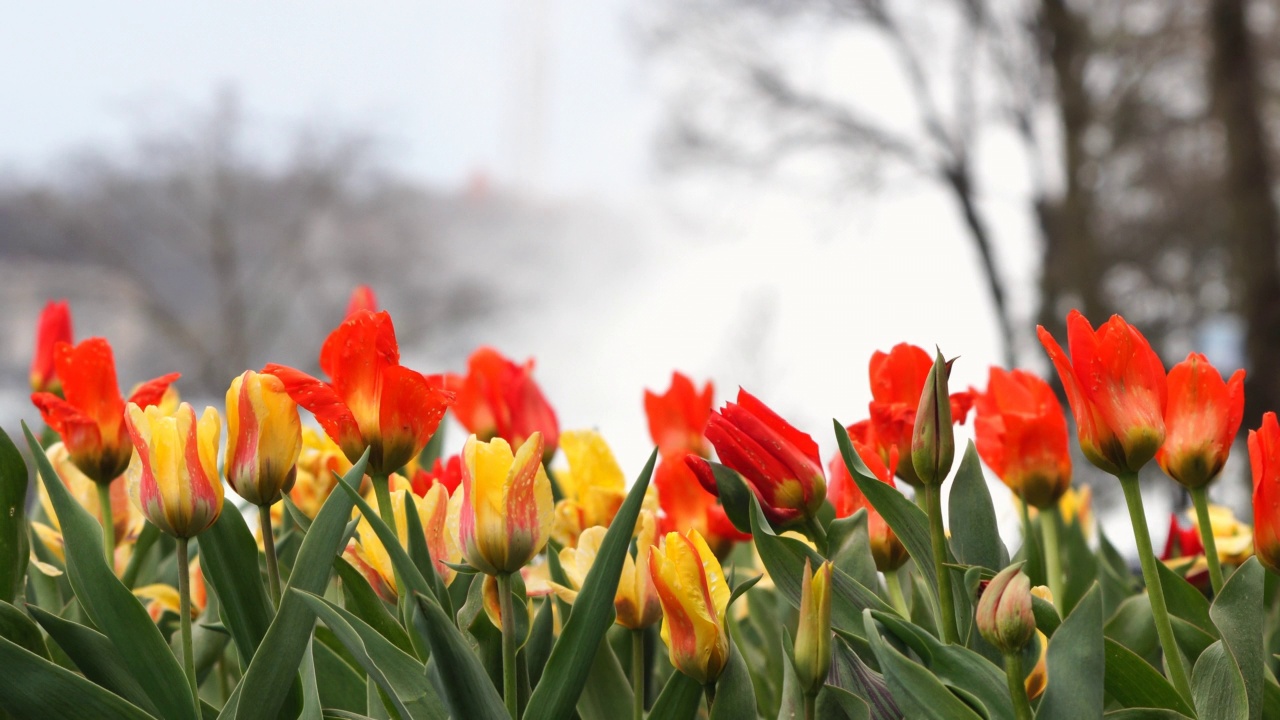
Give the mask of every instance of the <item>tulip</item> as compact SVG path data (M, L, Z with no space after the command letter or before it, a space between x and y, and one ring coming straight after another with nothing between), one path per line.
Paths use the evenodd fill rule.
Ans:
M934 365L929 371L919 402L913 428L911 451L911 462L917 476L925 486L936 486L941 484L949 473L954 460L955 448L948 384L951 364L938 352Z
M552 536L561 546L572 547L584 529L596 526L608 527L626 497L625 477L612 452L599 433L592 431L567 431L560 436L561 447L569 463L569 468L555 471L563 497L556 505Z
M616 623L631 630L642 630L654 624L662 617L662 607L649 568L649 559L655 539L655 519L651 511L641 511L640 528L636 541L637 553L634 561L630 554L626 556L615 597ZM595 526L582 531L576 547L562 549L559 556L560 563L569 582L568 586L552 585L560 599L573 603L593 564L607 531L605 527Z
M923 487L923 481L916 473L912 462L905 461L910 456L917 411L934 361L922 348L901 342L888 353L876 351L871 358L869 370L873 398L869 406L871 421L882 461L888 464L891 447L896 449L899 457L904 459L896 468L898 477L914 487ZM949 395L949 409L952 421L963 424L972 403L972 395L966 391Z
M373 290L367 285L360 284L354 289L349 299L344 317L350 318L360 312L364 311L375 313L379 310L377 298Z
M1274 412L1266 412L1263 417L1261 428L1249 431L1248 444L1253 483L1254 535L1254 551L1260 562L1273 572L1280 574L1280 427Z
M729 660L730 644L725 622L730 591L720 564L696 530L690 530L686 534L668 533L661 548L649 555L649 567L664 613L661 635L669 650L670 663L677 669L705 686L714 685Z
M702 390L698 390L690 378L679 372L673 372L669 389L661 396L646 389L644 397L644 404L651 437L663 456L673 456L693 453L704 457L709 453L704 433L712 411L714 390L711 382L705 383Z
M184 665L193 697L198 697L191 633L191 594L189 570L188 539L202 532L214 523L222 510L223 490L217 470L217 455L221 420L215 408L206 408L198 422L191 405L183 402L173 416L167 416L154 406L144 409L130 402L125 420L135 451L127 472L131 498L147 519L161 530L177 539L178 586L181 602L181 624Z
M818 455L818 446L809 435L798 430L745 390L740 389L736 403L730 402L710 417L706 434L723 464L741 474L757 498L767 518L774 524L780 526L798 520L809 522L826 497L826 482ZM705 471L700 478L708 492L719 492L713 483L708 483Z
M228 484L249 503L261 507L272 505L291 489L296 479L297 463L302 448L302 430L296 404L284 390L284 384L278 377L257 373L251 370L234 379L226 395L228 439L224 462Z
M305 426L302 430L302 445L297 464L296 480L289 494L291 500L303 514L310 518L314 518L327 498L336 487L339 476L345 475L353 465L338 445L326 435ZM281 506L277 505L272 508L274 513L281 510Z
M470 432L487 441L495 437L502 438L514 447L519 447L535 432L542 434L546 461L554 454L559 442L559 427L555 413L532 376L534 365L532 358L519 366L492 348L482 347L470 356L466 375L450 374L447 378L448 387L456 392L457 398L452 408L455 418Z
M653 485L656 490L659 508L658 531L663 534L675 531L697 530L717 557L725 557L735 542L750 541L750 535L740 531L733 525L716 496L706 490L686 461L687 457L699 462L701 458L695 455L663 456L654 473Z
M424 496L433 484L442 484L451 495L461 485L462 471L462 460L460 455L453 455L446 460L436 459L430 471L419 468L412 476L412 489L415 495Z
M462 555L457 536L463 493L455 492L452 497L443 485L435 484L421 498L406 490L392 494L392 505L395 522L394 529L402 547L407 551L409 546L408 509L409 503L418 516L435 569L445 584L451 584L457 572L446 563L460 563ZM398 599L398 585L389 552L365 517L361 517L357 529L358 540L346 553L349 560L353 556L359 561L352 563L370 579L374 579L370 574L376 575L377 582L370 583L383 599L393 603Z
M1029 720L1032 716L1021 666L1020 653L1037 630L1032 609L1032 597L1029 578L1021 572L1020 564L1006 568L995 576L981 591L976 610L975 623L982 637L1004 655L1007 680L1016 716L1021 720Z
M830 590L832 565L828 560L811 572L810 562L806 559L802 582L802 591L799 609L799 624L794 643L795 670L808 705L825 683L832 659L831 598Z
M453 398L441 376L424 376L399 364L399 350L390 314L360 310L346 320L327 337L320 353L320 367L332 379L327 383L297 370L269 363L262 372L282 379L285 390L294 401L314 414L324 430L340 447L353 464L369 449L368 467L375 479L382 478L379 499L385 490L385 478L418 454L434 433Z
M1068 447L1067 423L1062 408L1049 384L1032 373L1020 370L1007 371L993 366L990 370L987 391L975 397L976 418L974 427L978 454L1018 499L1038 509L1052 508L1070 487L1072 471Z
M55 359L57 346L63 343L69 344L73 343L72 320L67 300L55 301L50 300L45 306L41 313L38 321L36 343L30 370L30 384L34 392L49 392L58 395L61 391L61 385L57 372Z
M553 511L551 486L541 462L543 451L542 435L536 432L513 454L510 446L500 437L486 443L471 435L464 446L462 484L463 496L460 520L461 544L468 563L486 574L503 575L518 571L542 550L549 536Z

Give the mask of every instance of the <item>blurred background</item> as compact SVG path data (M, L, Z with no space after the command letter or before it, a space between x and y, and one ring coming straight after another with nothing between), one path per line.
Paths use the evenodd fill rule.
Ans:
M78 338L105 335L116 348L122 386L177 369L184 399L219 404L231 377L272 360L316 372L318 349L358 283L369 284L396 322L406 364L427 373L462 369L472 348L489 343L517 360L536 357L538 378L565 428L600 428L631 475L649 453L641 392L665 389L673 368L715 382L720 401L744 386L818 439L826 459L835 453L829 418L849 423L866 417L868 357L904 340L958 357L952 387L983 386L992 363L1050 370L1033 330L1038 322L1063 339L1066 311L1078 307L1096 323L1119 311L1144 331L1170 366L1197 348L1224 370L1249 369L1247 428L1280 402L1280 228L1273 189L1280 102L1280 5L1270 0L901 0L482 0L466 3L167 3L145 0L124 5L69 1L23 5L0 28L0 302L0 425L39 421L25 387L38 311L47 298L70 299ZM1242 444L1213 496L1244 511L1250 490ZM1171 482L1151 478L1148 512L1160 543L1170 508L1183 506ZM1094 504L1119 506L1119 487L1100 481ZM1018 523L998 482L992 491L1007 527ZM1095 471L1081 460L1076 475L1092 483Z

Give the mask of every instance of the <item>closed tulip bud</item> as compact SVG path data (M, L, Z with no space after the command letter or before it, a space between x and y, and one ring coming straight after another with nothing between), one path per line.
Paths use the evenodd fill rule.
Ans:
M1168 400L1165 414L1166 438L1155 458L1167 475L1188 489L1195 490L1206 486L1219 474L1224 466L1242 421L1244 405L1244 370L1238 370L1225 383L1219 373L1202 354L1191 353L1187 359L1171 368L1167 378Z
M667 533L663 547L649 555L649 567L664 613L661 635L669 650L669 658L673 666L702 685L713 683L719 678L729 659L730 645L725 621L730 592L721 566L697 530L690 530L686 535Z
M124 419L136 453L126 472L131 498L147 519L165 533L178 538L190 538L202 532L215 522L222 510L223 490L217 471L217 453L221 422L217 410L208 407L198 421L190 404L182 403L174 415L168 417L153 405L145 410L130 402Z
M927 378L916 414L911 449L911 462L917 476L924 485L940 484L950 471L954 459L955 447L948 382L952 362L946 361L939 350Z
M36 344L30 370L30 381L33 391L40 392L61 393L62 387L56 371L55 356L56 347L61 343L73 343L72 322L68 301L48 301L38 320Z
M1254 534L1254 545L1255 553L1261 563L1273 572L1280 574L1280 427L1274 412L1266 412L1263 417L1261 426L1258 430L1249 432L1248 445L1253 482Z
M228 435L224 466L227 479L233 490L250 503L259 506L271 506L293 487L297 474L297 463L302 445L302 430L296 404L284 390L284 383L276 376L247 371L232 381L226 396Z
M806 694L816 694L825 683L830 666L832 654L831 603L830 589L832 566L830 562L825 562L811 575L809 563L807 559L802 582L799 623L794 645L795 671Z
M495 438L489 442L479 441L474 434L468 438L463 450L462 503L460 518L460 533L464 556L470 565L489 575L507 574L521 570L545 545L550 533L553 517L553 501L550 483L542 465L543 443L541 434L535 431L514 454L505 439Z
M1030 640L1036 630L1036 626L1032 608L1032 598L1029 578L1021 572L1021 564L1005 568L982 590L976 612L976 623L980 632L985 639L1000 651L1007 654L1019 652Z

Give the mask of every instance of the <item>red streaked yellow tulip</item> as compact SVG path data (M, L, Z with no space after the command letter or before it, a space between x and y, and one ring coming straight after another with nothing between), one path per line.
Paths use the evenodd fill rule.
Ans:
M444 388L444 377L423 375L399 364L399 350L392 321L388 313L360 310L345 320L326 339L320 354L320 367L331 380L327 383L295 369L270 363L262 371L282 379L286 392L300 405L313 413L325 431L341 448L351 462L357 461L367 448L370 452L368 465L373 475L385 476L397 470L420 452L437 428L447 408L453 401L453 394Z
M978 394L975 401L976 415L975 421L976 449L983 460L1018 498L1036 508L1051 508L1070 486L1072 472L1068 444L1068 433L1065 415L1050 385L1034 374L1021 370L1007 371L997 367L991 367L986 393Z
M1070 357L1044 327L1038 327L1039 338L1059 374L1077 425L1078 440L1085 455L1095 465L1111 474L1135 473L1154 456L1165 440L1166 430L1164 417L1167 400L1167 384L1164 366L1143 335L1117 314L1096 330L1078 310L1068 314L1067 322Z
M133 452L125 425L125 401L119 390L112 348L104 338L90 338L76 346L59 342L54 353L55 372L61 381L64 398L48 392L35 392L31 398L47 424L60 435L75 465L96 484L108 483L121 475L129 465ZM142 383L129 399L129 403L145 408L160 401L169 385L180 376L176 372Z
M721 565L697 531L691 530L686 534L668 533L661 548L649 555L649 567L664 613L661 635L668 648L671 663L678 670L703 685L716 681L729 660L730 644L726 624L726 614L730 592Z
M625 558L615 597L616 623L632 630L645 629L662 618L662 608L649 568L649 556L653 549L656 533L653 512L645 510L641 512L639 524L640 528L636 541L637 554L634 560L629 553ZM573 603L594 562L607 531L604 527L596 526L587 529L581 533L576 547L561 549L559 559L570 586L552 585L558 596L569 603Z
M297 463L302 445L302 430L296 404L284 390L284 383L276 376L256 373L250 370L234 379L226 395L228 438L224 463L226 477L233 490L250 503L261 507L274 504L293 487L297 473Z
M565 431L560 438L561 447L569 466L554 473L564 498L556 504L552 535L562 546L571 547L577 543L579 535L586 529L596 526L608 527L626 497L625 476L608 445L598 431Z
M72 321L69 305L66 300L56 301L50 300L43 309L38 320L36 341L30 371L30 382L33 392L48 392L56 394L61 393L61 383L56 371L55 352L58 345L62 343L71 344L73 340Z
M514 452L502 437L484 443L472 435L467 440L463 450L462 503L460 514L460 540L465 558L470 565L489 575L507 574L518 571L543 549L549 536L553 518L553 501L550 483L542 465L543 443L541 433L535 432Z
M217 457L221 420L216 410L208 406L198 421L192 406L183 402L173 416L166 416L153 406L143 409L130 402L126 417L126 424L136 452L127 473L131 498L146 518L166 534L183 539L197 535L213 524L222 510L223 488L217 469Z
M1025 679L1024 683L1029 699L1034 700L1044 693L1048 683L1047 662L1047 652L1049 639L1038 628L1036 632L1039 642L1040 652L1037 662ZM1052 593L1046 586L1034 586L1030 591L1032 595L1053 604L1054 600Z
M513 447L520 447L535 431L542 435L545 460L554 455L559 442L559 428L557 416L533 378L534 361L530 359L518 365L491 347L481 347L470 356L466 375L452 374L447 376L448 387L456 393L456 401L451 408L454 416L467 431L486 441L496 437L504 439Z
M444 485L434 484L422 498L410 492L400 491L392 493L392 505L395 522L395 530L402 546L407 550L409 541L406 508L406 497L413 506L413 511L417 513L435 569L447 586L452 582L457 572L446 564L461 562L461 550L457 539L458 515L461 509L462 492L455 492L452 499ZM353 563L369 577L366 567L378 576L380 583L370 583L384 599L394 603L398 595L394 569L388 551L363 515L357 527L358 540L354 545L353 552L363 565ZM377 509L376 500L371 504Z
M1244 406L1244 370L1238 370L1225 383L1217 370L1200 353L1190 353L1187 359L1171 368L1167 378L1168 400L1165 412L1166 437L1156 456L1157 461L1168 476L1190 490L1204 487L1218 475L1224 466L1242 421Z
M709 453L704 433L713 408L714 387L710 381L706 382L700 392L689 377L677 371L672 373L671 383L667 391L660 395L648 390L644 393L644 405L651 437L663 457L693 453L705 457Z

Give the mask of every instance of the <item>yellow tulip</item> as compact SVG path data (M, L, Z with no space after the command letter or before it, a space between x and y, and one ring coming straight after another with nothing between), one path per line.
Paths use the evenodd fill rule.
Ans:
M634 630L647 628L662 618L662 607L649 568L649 559L655 539L655 521L653 512L641 511L637 541L637 554L634 560L628 552L624 559L624 563L615 597L616 623L622 626ZM598 525L582 532L575 548L564 548L560 554L560 562L570 586L552 585L560 599L573 603L593 564L607 530Z
M725 618L730 592L721 566L698 531L691 530L686 534L668 533L660 550L650 554L649 563L651 573L664 613L661 635L669 650L670 661L678 670L704 685L716 681L728 662L730 647Z
M135 450L126 474L131 498L146 518L164 532L178 538L190 538L208 528L219 516L223 503L223 489L217 470L217 455L221 421L215 408L207 407L198 422L190 404L182 403L172 416L167 416L155 405L144 410L130 402L126 412L126 422Z
M462 494L460 517L460 539L464 556L469 564L488 575L508 574L519 570L541 551L547 541L552 523L553 501L550 483L542 466L543 441L540 433L534 432L514 454L506 441L499 437L484 443L473 435L468 438L463 451Z
M1042 694L1047 686L1048 679L1047 666L1047 648L1049 640L1045 634L1037 629L1037 635L1040 645L1040 651L1037 663L1025 679L1024 683L1029 699L1034 700ZM1046 586L1036 586L1031 589L1032 595L1053 604L1054 600L1052 593Z
M556 478L564 497L556 505L552 537L564 547L572 547L577 543L579 534L585 529L596 526L608 527L626 497L626 483L624 474L607 444L597 431L565 431L560 437L560 446L568 461L568 468L556 470Z
M259 374L250 370L234 379L226 395L228 437L224 465L227 481L236 492L247 501L260 507L274 504L294 485L302 442L302 428L296 404L284 390L284 383L276 376Z

